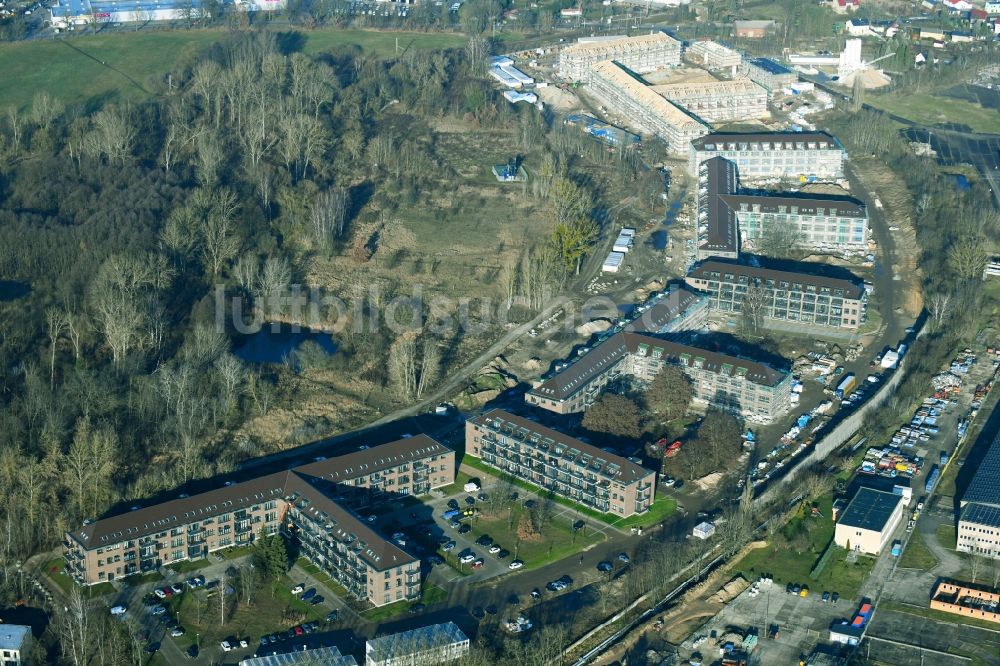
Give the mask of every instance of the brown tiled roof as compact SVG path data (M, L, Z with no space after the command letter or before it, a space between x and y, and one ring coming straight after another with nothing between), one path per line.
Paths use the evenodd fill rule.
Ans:
M672 341L635 333L623 333L626 345L630 353L636 353L642 345L651 350L660 349L668 361L684 366L691 366L700 359L702 369L715 373L725 373L733 376L741 374L749 381L756 384L774 387L787 377L787 372L777 370L763 363Z
M543 398L563 400L575 394L597 376L607 371L618 363L624 360L628 352L622 334L618 333L608 338L561 371L557 373L530 392Z
M861 202L847 197L834 197L819 195L811 195L793 196L789 194L782 195L762 194L720 194L720 198L725 204L738 213L742 204L749 208L755 205L759 206L761 212L779 213L779 206L790 210L793 206L797 208L797 213L807 215L816 214L817 209L823 208L829 211L834 211L840 216L861 218L866 217L865 207Z
M698 224L708 225L704 242L700 245L700 249L716 252L736 253L739 249L739 242L737 218L732 209L723 201L722 196L735 193L739 189L735 163L720 157L714 157L703 162L699 172L698 197ZM704 175L705 183L700 182Z
M389 569L417 559L410 555L375 531L364 522L329 498L316 484L321 479L293 471L288 473L285 490L287 496L295 498L295 504L299 511L318 521L332 526L331 536L341 542L354 544L358 548L357 555L373 567L379 570Z
M759 280L765 283L772 281L778 284L784 282L834 290L841 290L844 298L860 299L864 291L863 283L857 281L798 271L784 270L768 266L752 266L733 261L718 259L708 259L697 264L688 272L688 277L709 280L718 280L718 277L713 277L713 272L723 275L730 274L736 277L734 282L738 282L741 276L751 279Z
M833 150L843 150L843 147L837 139L824 132L774 132L752 133L727 133L716 132L697 138L691 142L695 150L708 151L747 150L754 148L753 144L757 144L761 150L795 150L825 148Z
M773 386L781 382L788 374L760 362L711 351L669 340L639 333L621 332L608 338L578 360L537 387L531 390L530 394L543 398L555 400L565 400L587 385L597 376L621 361L629 354L635 354L642 345L651 350L659 349L667 361L682 365L692 365L695 359L700 359L701 367L708 371L718 373L724 371L734 375L741 370L747 380L760 385Z
M318 478L330 483L340 483L361 476L365 476L430 456L452 451L423 433L412 437L321 461L311 463L191 496L176 499L92 522L69 533L87 550L152 535L186 525L191 522L229 513L271 500L285 499L294 489L307 489L313 493L312 501L336 508L339 523L350 526L353 531L363 530L366 534L375 535L366 525L318 491L303 478ZM379 554L391 558L403 552L381 537L366 539L373 548L380 541L392 548L388 550L381 544L377 546Z
M671 285L669 293L662 297L651 307L625 326L624 330L628 332L657 333L686 310L705 297L682 285Z
M187 497L183 497L92 522L78 529L71 531L71 535L87 549L102 547L163 532L186 525L191 522L229 513L271 500L281 500L284 496L284 485L288 471L281 471L261 477Z
M602 470L619 482L627 484L635 482L648 476L653 472L620 456L605 451L597 447L533 421L499 409L494 409L486 413L472 419L472 423L491 429L501 431L517 439L524 439L534 433L542 439L548 438L569 448L562 455L569 456L576 463L584 456L591 456L587 466L594 466L595 471Z

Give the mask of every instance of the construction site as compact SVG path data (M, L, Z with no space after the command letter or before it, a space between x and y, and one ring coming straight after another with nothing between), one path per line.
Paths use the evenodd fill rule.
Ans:
M591 70L594 65L606 61L615 61L635 72L645 72L678 65L681 60L681 42L662 32L658 32L634 37L600 37L582 38L576 43L561 50L559 56L559 76L566 80L590 82L592 74Z

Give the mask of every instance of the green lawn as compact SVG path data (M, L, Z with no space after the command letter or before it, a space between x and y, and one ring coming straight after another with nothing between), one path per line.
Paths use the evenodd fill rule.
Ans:
M47 562L42 566L42 570L57 586L65 594L69 594L76 584L69 575L65 573L65 561L61 558L56 558ZM86 597L92 599L113 593L115 590L111 583L106 582L80 588Z
M633 526L645 526L659 522L672 513L676 508L676 501L671 498L661 497L655 500L653 506L649 512L627 518L621 518L590 509L568 499L553 495L552 500L558 504L573 509L583 517L588 517L604 523L626 529ZM538 487L522 480L505 474L490 467L478 459L470 456L465 456L461 462L490 476L508 478L512 484L529 491L540 494L545 492ZM462 486L456 482L458 489Z
M308 621L325 622L326 609L321 606L313 606L292 595L290 590L295 583L284 575L271 584L261 585L256 591L254 603L249 606L242 602L235 604L232 595L227 596L226 623L220 626L219 589L209 596L209 592L205 590L186 591L163 602L169 613L179 618L181 625L187 630L184 635L175 639L182 650L195 642L197 633L202 648L213 645L230 636L245 638L253 644L263 635L277 632Z
M0 46L0 69L4 74L0 79L0 109L9 105L22 106L29 104L37 91L46 91L67 103L90 102L119 98L137 99L148 96L149 78L162 75L177 64L189 61L197 54L226 35L224 30L178 30L126 33L19 42ZM302 34L301 50L312 55L347 45L358 45L365 52L381 56L391 56L395 51L397 37L400 49L429 49L462 46L465 38L456 34L388 32L325 28Z
M573 524L578 518L574 515L570 516L562 515L552 519L538 536L529 540L518 540L517 527L522 516L527 510L518 505L508 511L501 511L496 515L477 514L470 522L472 530L467 536L473 541L486 533L497 543L512 552L511 558L517 558L525 561L525 569L534 569L564 558L581 551L588 546L602 542L606 536L587 528L577 531L573 531ZM476 552L488 558L494 557L484 553L485 549L480 547Z
M954 525L947 523L943 523L938 526L937 533L937 538L938 540L944 548L954 551L957 543L957 530Z
M168 568L177 573L187 573L197 571L210 564L207 559L200 559L198 560L186 560L167 565Z
M835 526L831 518L831 500L826 496L819 503L820 516L813 517L807 512L794 518L778 533L767 547L751 551L734 565L734 569L742 572L747 579L752 580L764 573L772 573L775 582L806 584L814 594L824 591L838 592L843 598L851 598L857 595L864 580L874 564L874 559L860 554L855 564L847 563L847 551L836 546L826 566L815 580L810 578L810 573L832 538Z
M938 560L925 544L919 533L919 528L915 528L901 557L899 563L899 567L916 569L928 571L938 564Z
M993 133L1000 132L1000 114L996 110L984 108L978 104L955 98L930 94L916 94L909 92L905 94L881 95L870 95L865 99L866 103L917 123L932 125L939 123L958 123L970 126L974 131Z
M394 603L384 606L372 608L361 614L364 618L372 622L381 622L407 612L414 604L421 603L427 606L443 602L447 597L447 593L441 588L425 581L421 589L421 596L419 601Z

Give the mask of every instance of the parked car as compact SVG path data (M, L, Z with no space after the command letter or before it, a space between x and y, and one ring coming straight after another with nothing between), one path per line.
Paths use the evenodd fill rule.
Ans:
M228 652L233 650L233 645L228 641L230 640L225 640L221 642L221 647L223 651L228 653Z
M177 637L184 635L185 631L182 627L175 627L171 632L171 636L176 638Z
M457 500L453 498L448 500L447 505L449 507L456 510L459 508L459 504Z
M467 553L462 555L459 559L462 564L467 564L472 562L476 560L476 555L473 553Z
M613 570L613 566L612 562L608 561L602 561L597 564L597 570L601 572L610 572Z
M578 520L574 522L573 527L574 531L577 531L581 529L585 526L585 522L582 520Z
M496 554L498 559L504 559L510 555L510 551L509 551L505 549L500 549L500 551Z
M315 606L320 604L324 602L325 598L321 595L316 595L310 600L310 604Z
M474 505L476 502L475 498L470 495L465 498L465 503L470 506Z
M165 593L163 589L158 588L153 591L153 592L157 598L162 599L166 598L167 594Z
M479 558L472 562L471 567L476 569L481 568L484 564L484 560L483 558Z
M475 543L482 546L490 546L493 542L492 538L488 535L483 535L476 539Z
M495 605L490 605L485 608L487 614L492 615L497 615L499 611L498 607Z
M525 508L531 509L535 507L536 506L536 502L532 499L527 499L524 504Z
M179 584L173 584L170 589L172 590L174 594L178 594L183 593L184 589L182 585L178 583Z
M169 597L173 596L174 592L172 588L168 586L160 589L165 597Z
M462 524L459 528L458 530L460 534L466 534L471 531L471 526L467 524Z
M480 492L477 496L478 501L487 501L489 498L488 494L484 492Z
M447 541L442 547L443 552L448 552L452 550L456 547L456 542L452 540Z
M294 631L295 636L301 636L305 633L303 628L302 627L297 625L297 626L292 627L293 633Z
M678 490L683 487L684 483L683 480L678 478L675 482L673 486L675 490Z
M618 560L624 563L628 563L630 562L630 558L629 557L626 553L623 552L618 555Z
M315 588L310 588L304 592L301 597L301 600L306 601L314 597L317 592Z
M477 620L481 620L485 617L485 613L483 609L477 606L473 609L472 614Z
M119 605L111 608L110 611L111 615L119 616L120 615L124 615L127 611L127 607L123 605Z
M537 600L541 598L541 593L539 589L535 588L531 591L530 595L532 599Z
M338 617L338 610L332 610L327 614L326 618L325 618L327 622L333 622L337 621Z
M150 613L154 616L158 616L162 615L166 612L166 608L162 605L157 605L151 609Z
M302 584L296 584L291 590L292 595L297 595L301 594L304 590L304 585Z
M523 567L524 565L523 561L516 559L511 562L507 567L511 570L517 570Z
M499 553L502 549L499 545L494 544L489 548L488 552L491 554L495 554Z

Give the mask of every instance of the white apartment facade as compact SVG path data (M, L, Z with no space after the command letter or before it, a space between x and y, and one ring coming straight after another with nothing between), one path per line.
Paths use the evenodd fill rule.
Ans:
M688 168L691 175L697 175L703 162L714 157L722 157L735 163L741 180L765 178L795 179L812 176L822 180L834 180L844 178L844 162L847 158L846 150L838 140L824 132L771 132L767 133L710 133L691 142Z

